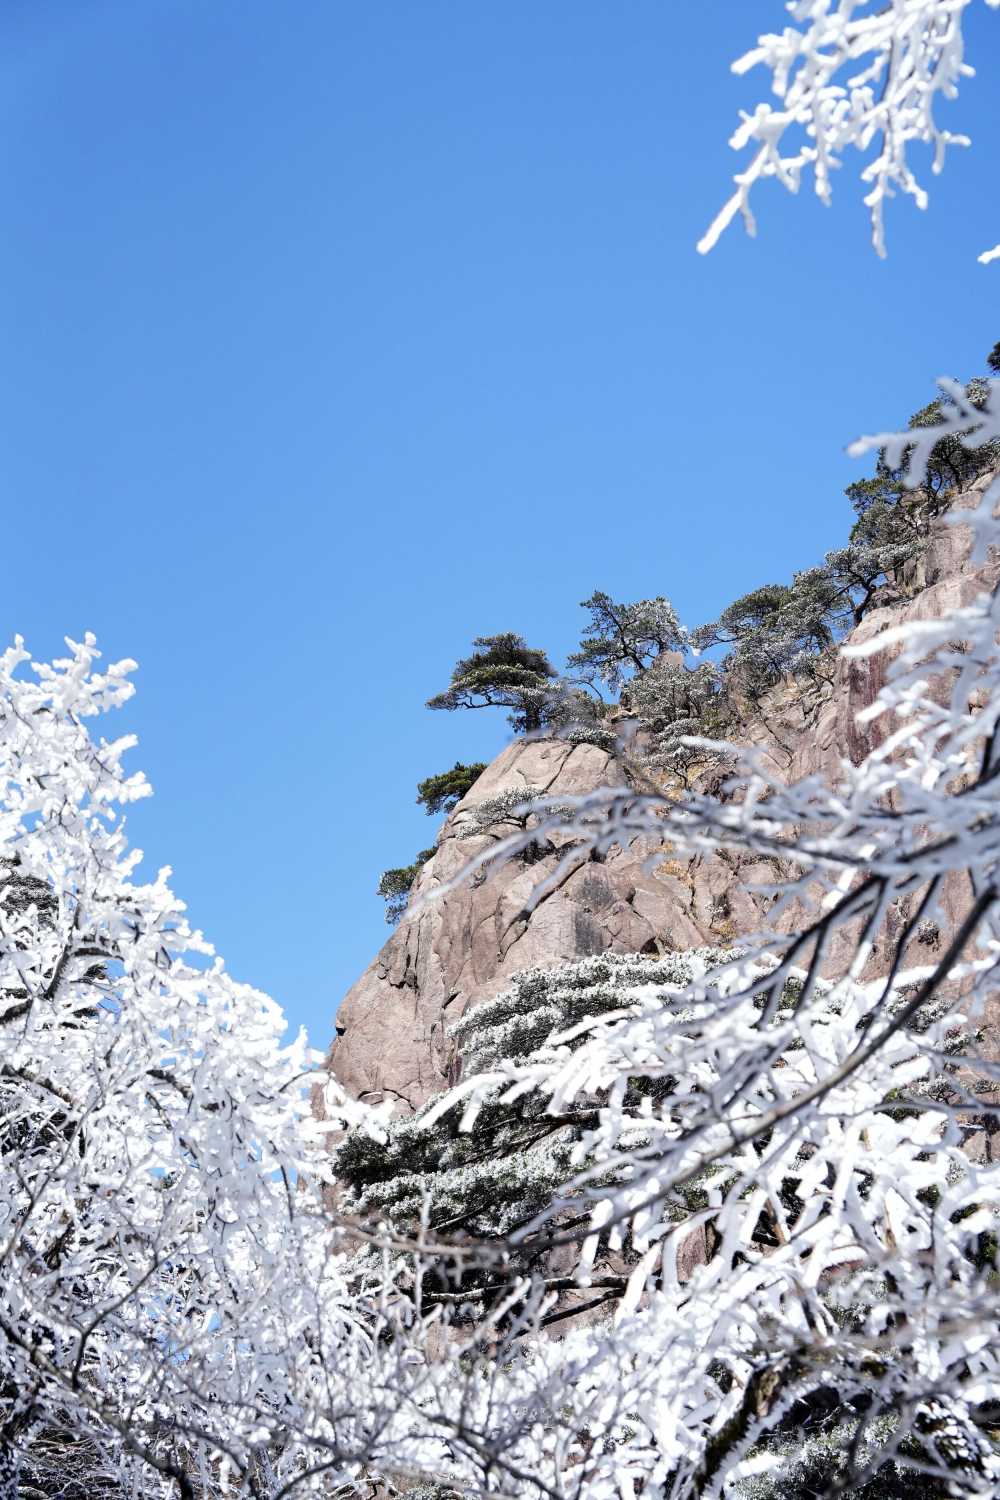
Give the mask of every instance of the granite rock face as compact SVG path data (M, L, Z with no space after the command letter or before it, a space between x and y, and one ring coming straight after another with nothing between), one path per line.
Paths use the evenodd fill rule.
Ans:
M411 909L340 1006L327 1066L350 1094L373 1103L389 1095L408 1111L457 1078L456 1061L446 1030L467 1008L497 994L516 972L605 952L660 953L731 940L758 925L760 913L748 886L775 879L775 866L740 855L667 861L652 872L643 870L647 849L633 846L575 868L525 917L528 894L559 862L554 847L530 864L514 860L484 880L465 881L440 900ZM776 690L764 713L749 724L745 740L759 748L785 781L819 773L836 780L846 762L858 763L885 732L879 721L859 727L856 716L874 700L885 678L885 655L854 660L832 659L830 680L810 689L792 681ZM508 821L484 830L475 817L475 806L502 793L529 790L549 796L575 795L624 781L623 767L612 754L591 745L552 740L514 741L495 759L446 822L433 857L420 872L410 905L450 880L467 862L514 829ZM974 573L970 567L968 527L940 524L911 581L912 598L870 611L851 639L866 640L888 623L933 618L967 602L999 573L995 563ZM944 906L949 921L961 915L969 894L956 886L945 891ZM958 501L957 509L977 502L985 480Z
M883 686L892 650L859 659L837 654L831 662L832 680L822 692L791 683L775 692L757 721L749 726L743 739L764 751L774 769L790 783L817 772L835 781L845 760L858 765L888 731L885 719L859 726L856 716L872 704ZM845 643L861 644L891 625L938 618L971 602L979 592L996 584L1000 571L996 559L976 570L970 566L971 534L968 526L941 518L935 525L924 554L914 563L907 565L909 599L870 609ZM993 476L985 476L954 502L951 517L976 506Z
M445 1030L469 1006L498 993L516 972L610 951L653 953L696 946L715 939L724 904L730 933L754 916L747 896L734 887L734 871L720 864L697 871L667 864L651 874L642 870L644 850L612 851L603 862L590 861L570 873L526 918L522 913L533 888L558 865L560 851L553 849L529 864L512 860L484 880L464 882L442 899L408 912L367 971L353 987L338 1010L329 1066L348 1092L373 1102L389 1093L411 1110L455 1078L454 1054ZM475 856L515 830L513 822L499 822L484 833L475 818L475 805L502 794L530 789L548 796L575 795L622 781L622 770L614 756L592 745L573 745L557 740L518 740L506 747L447 820L433 858L421 869L411 904L453 878Z

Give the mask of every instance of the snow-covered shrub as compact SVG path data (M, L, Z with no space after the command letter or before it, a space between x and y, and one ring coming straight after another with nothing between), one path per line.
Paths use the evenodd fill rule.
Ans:
M170 889L167 869L144 881L124 835L124 809L151 790L142 775L122 768L133 738L99 739L87 724L130 698L131 661L99 670L95 640L89 636L52 665L32 664L19 640L0 656L0 1494L125 1497L271 1495L299 1476L306 1491L318 1487L306 1474L317 1458L348 1487L378 1447L365 1425L377 1403L377 1380L394 1366L391 1339L373 1388L372 1348L381 1324L350 1290L321 1194L330 1177L324 1137L313 1125L305 1083L316 1059L301 1035L288 1041L281 1012L271 998L231 977ZM327 1091L331 1116L367 1118L331 1086ZM346 1424L335 1417L349 1390L359 1415Z

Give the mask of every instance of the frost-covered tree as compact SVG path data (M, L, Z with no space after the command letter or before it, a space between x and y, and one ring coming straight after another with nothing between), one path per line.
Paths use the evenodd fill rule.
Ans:
M802 669L808 670L817 656L828 648L851 620L854 612L849 590L829 564L796 573L791 584L767 584L756 589L727 606L716 621L697 630L692 637L700 649L722 644L730 648L725 661L725 673L733 690L755 701L786 674Z
M889 518L893 514L880 507L871 509L856 523L847 546L830 551L825 558L826 569L840 596L850 608L850 623L857 626L874 603L887 604L901 598L903 590L899 582L907 563L916 555L917 549L910 537L899 537Z
M681 769L688 758L679 744L685 735L719 732L722 720L711 711L719 706L719 678L715 667L703 661L693 668L684 663L690 640L670 601L664 597L621 604L599 589L581 604L591 614L578 651L568 656L568 668L599 697L589 710L596 723L590 731L574 725L575 737L612 749L622 749L611 728L600 723L610 710L600 695L599 683L618 696L618 703L633 731L631 752L626 758L633 767ZM580 719L587 720L586 699L582 700Z
M486 768L486 764L479 762L467 765L457 761L450 770L426 778L418 783L416 801L423 806L428 815L449 814L466 795Z
M692 737L722 738L730 729L733 721L732 708L724 692L724 676L717 663L704 659L692 666L665 657L630 683L627 690L628 712L634 716L641 732L637 749L643 762L652 768L678 772L682 777L705 761L705 749L690 743Z
M456 1119L473 1153L505 1109L582 1126L571 1147L573 1174L529 1220L507 1227L506 1262L493 1258L489 1295L509 1309L529 1299L523 1271L536 1254L595 1298L617 1256L614 1323L572 1328L557 1345L532 1345L532 1369L561 1418L563 1447L540 1454L532 1474L550 1485L571 1478L578 1495L653 1491L666 1497L959 1496L990 1500L1000 1487L1000 1355L994 1333L1000 1319L998 1114L995 1045L1000 945L1000 833L995 789L1000 768L1000 600L993 563L978 597L940 618L890 625L850 651L857 657L884 654L879 695L864 716L883 725L879 744L859 766L843 762L835 785L813 778L789 787L750 753L742 757L729 799L690 794L681 800L614 788L579 798L573 820L552 821L573 844L539 888L538 900L587 849L599 858L635 839L671 860L734 847L770 864L776 873L760 932L741 935L741 952L687 983L634 985L614 1009L552 1016L556 1032L525 1034L521 1058L516 1008L493 1015L498 1034L509 1025L510 1053L489 1037L473 1065L475 1031L488 1007L470 1017L467 1077L422 1117L431 1132ZM1000 439L1000 380L974 406L961 385L945 381L938 427L864 439L919 486L935 444L952 435ZM1000 540L1000 477L984 476L961 508L940 522L968 526L981 567ZM697 1230L705 1234L700 1264L681 1253ZM507 840L509 856L540 833L534 827ZM404 1203L406 1191L372 1180L371 1190ZM459 1142L443 1165L463 1166Z
M601 1091L577 1099L570 1109L554 1113L538 1091L505 1100L506 1084L500 1082L481 1096L472 1130L461 1130L462 1101L446 1091L432 1098L412 1117L389 1121L382 1140L357 1128L338 1146L333 1167L345 1191L344 1206L350 1214L387 1216L397 1229L415 1229L421 1224L438 1234L459 1233L496 1242L546 1209L573 1171L574 1153L585 1131L595 1129L607 1099ZM633 1007L639 994L664 996L704 975L730 955L709 948L652 959L610 954L559 967L523 971L500 995L469 1011L449 1028L456 1072L465 1074L565 1057L585 1040L589 1029L579 1025ZM518 1256L519 1275L538 1274L547 1290L573 1291L572 1277L552 1273L544 1242ZM494 1265L473 1263L460 1285L474 1315L497 1281ZM596 1305L624 1295L629 1274L620 1257L614 1265L603 1267ZM637 1080L625 1105L638 1121L656 1094ZM563 1319L567 1312L561 1301L542 1316L543 1327ZM547 1046L551 1038L569 1031L569 1041L553 1049ZM570 1304L573 1311L596 1300L586 1296ZM457 1288L442 1283L439 1289L451 1300Z
M929 200L911 165L914 145L931 147L933 171L941 171L949 147L969 145L969 138L939 126L935 113L938 102L955 98L960 81L973 73L964 56L963 22L971 0L842 0L786 0L787 23L780 32L760 35L756 46L732 64L739 75L759 65L769 72L773 102L759 102L743 119L729 142L735 151L751 150L750 162L734 178L736 189L697 246L702 254L709 251L738 214L750 235L756 230L750 197L759 182L772 178L794 194L811 172L817 196L828 205L832 196L832 174L849 150L869 155L860 172L877 254L885 255L884 204L899 192L924 208ZM1000 245L979 256L984 263L1000 257ZM995 10L1000 0L985 0Z
M543 706L541 731L572 743L592 744L609 751L616 749L617 740L614 728L606 722L613 705L594 695L571 678L561 677L555 680Z
M414 1382L402 1354L391 1308L360 1299L341 1274L345 1259L322 1196L330 1181L325 1129L314 1123L306 1090L316 1058L301 1036L288 1042L279 1008L267 996L231 977L170 889L167 869L144 881L124 833L124 809L150 791L143 777L122 767L133 738L103 739L88 725L131 697L131 661L99 670L95 641L89 636L52 665L32 664L20 640L0 656L0 1496L220 1500L274 1500L291 1492L348 1494L390 1459L418 1464L431 1427L409 1421L405 1392ZM329 1125L368 1116L330 1084L324 1090Z
M527 646L523 637L512 632L505 632L492 636L475 638L473 654L456 662L448 689L428 699L427 708L448 710L503 706L512 710L508 720L516 731L532 733L541 728L545 707L551 692L551 683L556 674L544 651Z
M663 597L631 603L617 603L605 592L597 590L581 604L591 614L578 650L568 657L568 665L587 684L595 687L599 681L617 693L631 677L643 672L665 652L685 649L686 638L671 602Z
M874 475L849 484L846 491L858 516L846 546L828 551L822 565L797 573L790 584L767 584L728 605L716 621L697 630L691 638L700 649L724 644L729 650L724 669L732 687L756 700L789 672L815 670L817 659L876 603L886 604L906 595L906 567L924 551L933 523L951 507L955 498L1000 461L1000 448L994 439L979 444L965 441L975 429L945 426L930 449L920 485L911 485L908 467L912 444L890 465L884 450L877 454ZM934 427L955 407L954 398L944 393L909 419L912 430ZM987 400L988 385L980 378L967 384L963 398L975 411Z
M527 827L540 796L538 789L530 784L519 787L510 788L490 797L478 801L471 810L470 828L480 830L492 829L502 825L512 825L523 829Z
M920 557L926 546L933 518L925 502L904 495L898 502L878 497L863 505L852 528L847 546L827 555L827 562L851 582L857 620L887 587L892 597L898 597L903 589L908 564Z
M862 522L873 507L879 507L897 520L898 536L923 540L933 519L947 509L951 498L965 490L981 475L989 471L1000 459L1000 448L994 440L970 444L966 440L973 429L958 429L950 426L945 428L928 453L924 474L918 487L908 483L909 444L900 454L897 462L890 465L883 450L877 454L874 476L851 483L845 491ZM954 407L954 398L945 393L916 412L910 419L910 429L935 428L941 423L946 410ZM988 387L983 379L968 382L962 399L975 409L987 399Z
M0 661L0 1494L40 1492L283 1500L287 1494L494 1494L517 1500L690 1500L914 1495L992 1500L1000 1488L996 1416L1000 1403L996 1017L1000 946L1000 598L987 587L943 619L900 623L850 650L885 656L869 718L884 730L875 751L836 781L787 786L748 754L725 800L607 788L551 815L570 860L640 841L653 857L698 858L736 848L781 871L759 932L741 935L741 951L674 974L540 977L520 1016L485 1006L454 1039L471 1071L409 1131L437 1142L437 1154L324 1087L327 1118L312 1123L301 1084L312 1057L301 1041L286 1047L274 1004L228 976L161 876L143 883L124 839L120 809L147 789L120 765L129 742L94 740L85 722L128 697L128 663L99 672L91 638L32 679L19 642ZM962 75L962 0L894 0L885 7L793 0L790 26L753 56L772 68L783 108L761 107L738 134L759 151L710 242L767 174L795 186L810 167L823 194L838 151L877 142L867 178L878 246L883 198L896 186L916 195L906 150L918 138L946 147L930 108ZM864 440L920 494L942 440L971 450L1000 441L1000 380L977 396L947 381L935 423ZM500 705L542 723L552 668L507 658L493 637L459 667L441 707ZM347 1261L322 1193L331 1187L320 1142L355 1117L382 1147L354 1159L366 1267ZM801 650L833 650L828 580L818 575L747 629L781 627ZM1000 483L977 479L963 509L936 521L969 525L981 564L999 540ZM566 1283L615 1314L545 1338ZM537 843L549 810L539 800L492 860ZM464 1232L447 1241L449 1200L465 1214L467 1185L485 1189Z

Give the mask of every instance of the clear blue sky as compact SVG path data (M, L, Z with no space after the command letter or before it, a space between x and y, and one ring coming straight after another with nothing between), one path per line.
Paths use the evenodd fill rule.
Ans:
M975 139L933 186L930 212L892 205L888 264L871 255L859 192L845 169L833 210L765 190L757 242L734 230L706 261L692 247L725 196L736 159L726 146L739 106L754 102L763 80L730 76L729 60L785 18L779 0L552 0L394 0L7 0L0 11L2 449L5 638L18 631L43 659L89 627L111 657L137 657L139 694L114 729L135 728L157 798L134 811L131 831L152 865L173 864L176 887L238 975L267 989L325 1045L338 1000L387 935L374 889L380 872L432 841L434 826L414 804L415 781L460 759L490 758L507 738L502 714L431 715L422 706L475 634L515 628L559 658L578 639L581 599L598 586L626 599L667 592L688 624L703 622L739 592L815 561L847 532L845 441L922 405L936 373L971 374L1000 335L1000 266L978 267L975 254L998 241L1000 18L980 4L970 18L970 58L980 69L949 116Z

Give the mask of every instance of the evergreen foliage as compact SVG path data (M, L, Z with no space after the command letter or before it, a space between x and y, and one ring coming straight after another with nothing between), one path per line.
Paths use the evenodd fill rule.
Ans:
M516 732L536 732L542 727L544 708L551 691L551 681L557 676L544 651L529 647L522 636L512 632L504 632L497 635L475 638L473 654L456 662L448 689L428 699L427 707L436 710L451 710L499 706L511 709L509 721Z
M585 629L579 650L568 657L568 665L580 673L582 680L593 686L599 681L618 692L631 676L644 672L663 652L686 649L686 637L671 602L663 597L628 604L616 602L604 591L597 590L580 605L590 612L590 621Z
M472 810L473 827L485 830L502 823L514 823L524 829L532 812L533 805L541 795L537 788L527 785L517 788L510 788L477 803Z
M821 656L877 602L889 602L902 596L905 565L923 551L933 520L949 508L953 498L1000 461L1000 445L996 440L968 445L969 429L947 432L932 446L922 484L911 488L908 470L914 448L907 448L899 461L891 465L883 448L877 455L874 475L846 487L857 516L846 546L828 552L822 565L795 574L790 584L765 584L730 604L715 621L693 632L692 640L699 650L721 645L729 648L724 668L727 685L754 701L788 673L815 671ZM912 430L937 426L956 403L944 394L915 413L908 424ZM975 378L964 389L972 409L980 410L988 395L988 382ZM987 357L991 370L1000 358L1000 344Z
M906 447L898 464L889 464L884 448L877 453L875 475L848 485L846 492L859 516L863 517L871 506L878 503L893 508L905 502L911 511L907 523L921 537L926 536L930 521L946 509L951 496L962 491L1000 460L1000 447L995 440L972 446L965 443L969 430L948 431L932 446L920 485L914 488L908 486L908 467L914 449ZM913 414L908 425L913 430L938 426L955 403L943 394ZM981 408L987 396L987 383L976 378L965 387L965 395L973 409Z
M914 433L962 413L931 447L921 484L911 487L907 470L916 448L906 446L890 465L884 447L877 454L874 474L846 488L857 515L846 545L829 551L820 565L797 572L789 583L764 584L726 606L717 619L688 634L666 596L623 603L598 588L581 605L590 615L578 648L566 658L572 676L560 678L545 654L511 631L474 640L472 654L456 663L448 689L427 701L431 709L506 706L515 731L548 733L574 744L593 744L610 753L620 746L612 712L617 705L641 734L633 742L640 763L687 778L704 760L703 750L682 742L691 738L723 739L786 676L822 679L831 648L875 606L905 598L915 585L911 565L925 548L933 521L949 508L954 497L1000 461L1000 440L970 443L970 422L989 397L989 381L976 378L954 397L946 392L914 414L908 426ZM418 783L417 798L430 813L452 811L485 767L457 762L451 770ZM385 873L379 888L389 903L387 920L398 920L418 864ZM692 667L683 659L692 646L699 653L723 647L722 661L703 659ZM987 368L1000 374L1000 342L987 355Z
M486 763L478 762L467 765L458 760L450 770L426 778L418 783L416 801L423 805L428 815L449 814L465 796L486 768Z
M847 546L828 553L825 560L832 577L850 599L853 624L859 624L867 611L875 602L890 603L902 596L900 580L904 575L905 565L921 551L923 543L913 510L907 497L894 506L877 500L854 523Z
M723 737L728 727L729 711L723 691L723 674L715 663L703 659L694 668L664 658L633 680L622 693L622 703L635 718L644 732L646 743L645 757L652 766L682 772L698 762L702 752L681 742L687 736Z
M796 573L790 583L766 583L734 601L716 619L688 634L666 596L623 603L598 588L581 605L590 615L578 648L566 658L571 677L559 678L545 653L511 632L475 639L472 654L456 663L448 689L427 701L431 709L506 706L515 731L546 733L613 752L619 746L606 691L640 731L640 757L650 766L684 775L700 761L697 749L681 743L689 737L721 738L788 675L823 676L822 662L836 642L874 606L905 598L915 575L907 568L925 547L933 520L949 508L953 498L1000 460L1000 442L969 443L965 422L954 424L932 445L921 485L910 487L907 468L915 449L909 446L891 465L884 448L878 452L874 474L846 488L857 515L846 545L829 551L821 564ZM418 798L430 812L451 811L483 768L457 762L453 770L419 783ZM959 408L946 392L914 414L909 425L914 432L935 425ZM963 390L973 416L988 398L988 380L975 378ZM683 658L692 646L699 652L724 647L723 661L702 660L692 668ZM986 356L989 370L1000 373L1000 342Z
M534 1092L513 1100L504 1099L504 1080L496 1080L470 1132L461 1131L461 1101L438 1113L446 1094L435 1095L416 1115L388 1122L385 1141L377 1141L360 1129L349 1133L337 1150L333 1169L345 1187L347 1212L385 1216L398 1228L413 1227L424 1211L431 1229L497 1238L542 1210L571 1173L572 1151L583 1129L595 1127L600 1100L595 1096L553 1115L542 1096ZM506 991L463 1015L448 1031L455 1050L454 1071L466 1077L534 1057L554 1057L576 1049L585 1039L585 1029L569 1040L553 1041L566 1030L641 1003L658 989L663 996L692 982L735 955L708 947L655 959L609 954L554 968L535 968L515 975ZM648 1105L649 1090L636 1084L629 1106L638 1117Z
M592 696L596 691L592 684L587 692L580 684L570 679L560 678L554 684L544 703L542 713L542 727L544 731L572 743L590 743L612 751L616 742L614 732L608 729L603 722L611 706L599 696Z
M683 663L690 642L670 601L663 596L631 603L618 602L599 589L581 604L591 615L578 650L568 657L568 664L592 690L599 693L598 682L618 694L620 705L644 733L643 758L652 764L680 771L693 755L679 744L683 736L709 733L710 705L718 707L719 676L713 665L702 663L692 670ZM591 725L587 724L586 698L577 690L577 697L585 699L582 719L563 732L566 737L598 744L609 751L616 748L616 736L599 722L609 709L602 701L590 702Z
M701 649L722 644L731 647L725 665L726 678L738 690L754 700L790 672L809 667L816 658L833 643L836 634L851 617L849 596L829 567L822 566L796 573L791 584L766 584L735 601L722 612L717 621L698 630L694 638Z
M377 892L386 902L385 921L391 925L398 922L406 908L413 884L421 868L435 854L435 848L421 850L409 866L386 869L382 874L378 883Z

